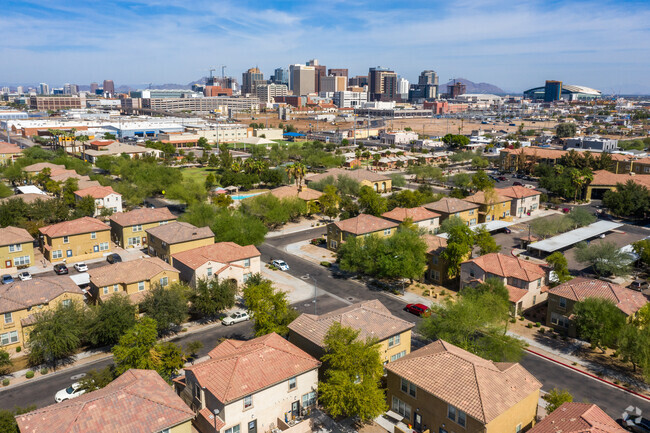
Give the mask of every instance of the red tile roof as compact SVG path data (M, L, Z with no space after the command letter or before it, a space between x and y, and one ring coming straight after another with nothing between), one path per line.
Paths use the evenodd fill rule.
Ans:
M134 260L116 263L115 264L102 266L88 270L89 279L95 286L100 287L116 284L130 284L150 279L164 271L176 273L180 272L175 268L157 257L148 257Z
M232 242L221 242L192 249L178 253L173 255L174 262L180 262L192 269L196 269L209 261L213 261L225 264L262 255L254 245L242 246Z
M434 235L430 234L422 235L422 238L427 245L427 253L431 254L434 253L440 254L447 246L447 240L439 236Z
M528 292L528 290L516 287L510 285L506 285L506 289L508 290L509 296L509 300L514 303L516 303L524 297Z
M469 210L476 209L479 207L477 204L472 203L462 200L455 198L449 197L445 197L440 200L435 202L429 203L424 205L425 208L434 211L446 214L452 214Z
M534 189L527 188L522 186L510 186L510 187L494 189L499 195L510 198L522 198L529 197L537 195L541 195L541 192Z
M110 230L110 227L97 219L89 217L84 217L77 219L63 222L40 228L39 232L51 238L87 233L98 231Z
M208 226L204 227L198 228L188 223L175 221L166 224L150 228L144 231L148 234L155 237L168 244L173 244L214 237L214 234Z
M510 201L510 198L502 196L496 193L491 196L488 193L487 197L485 191L479 191L474 194L465 198L464 200L472 203L481 204L493 204L506 202Z
M131 369L126 372L102 389L87 393L77 398L48 406L16 417L20 431L32 433L154 433L193 419L195 414L173 391L169 385L160 377L156 371Z
M438 340L430 344L386 365L387 370L415 384L421 390L437 397L447 403L455 406L483 424L487 424L513 406L541 388L541 383L518 363L496 363L479 357L442 340ZM537 400L532 404L537 405Z
M399 224L371 215L361 214L356 217L332 223L342 231L357 235L364 234L373 233L381 230L398 227Z
M234 401L277 383L284 381L290 378L318 368L321 363L316 359L284 339L274 332L248 341L233 340L229 339L216 346L209 354L211 359L185 368L186 371L191 371L200 385L205 388L223 404Z
M322 192L303 186L301 191L298 191L298 187L295 185L288 185L286 186L282 186L271 190L269 193L280 199L297 197L305 201L318 200L323 194Z
M632 315L642 307L648 303L648 299L641 293L609 282L581 277L578 277L559 285L549 290L549 294L551 294L574 301L578 302L590 297L596 297L610 300L615 303L618 308L627 315Z
M511 277L530 282L534 281L541 278L544 278L546 274L545 270L541 265L499 253L491 253L469 260L463 263L474 263L486 272L507 278Z
M360 331L359 338L363 340L370 338L374 338L380 341L413 328L414 324L394 316L379 300L371 300L347 306L323 315L302 314L289 325L289 329L323 348L325 336L333 323L339 323L343 326L352 328Z
M0 285L0 314L8 312L21 310L48 303L64 293L83 294L82 290L69 278L60 278L56 276L47 276L25 281L19 280L9 284Z
M384 213L381 217L396 221L402 222L409 217L413 222L418 222L431 219L438 218L440 217L440 214L431 211L423 207L407 208L403 208L397 207L390 211Z
M650 175L628 174L617 174L604 170L599 170L594 172L594 177L589 186L614 186L618 183L624 184L630 180L647 188L650 188Z
M529 433L624 433L627 431L620 426L600 408L594 404L571 402L566 402L546 417L529 431Z
M18 146L14 144L6 142L0 141L0 154L17 154L22 152L22 149Z
M100 198L104 198L112 194L122 195L113 190L112 186L92 186L84 189L80 189L74 192L75 195L81 197L90 196L96 199Z
M34 240L32 236L25 229L11 226L8 226L4 228L0 228L0 246L19 244L29 242L33 242Z
M137 209L127 212L121 212L111 215L109 219L124 227L141 224L145 224L157 222L176 220L178 218L172 214L166 206L162 208L145 208Z

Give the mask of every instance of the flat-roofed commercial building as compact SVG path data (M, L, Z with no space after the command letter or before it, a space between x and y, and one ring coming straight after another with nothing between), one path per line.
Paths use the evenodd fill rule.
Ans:
M43 110L58 110L76 108L78 109L86 107L86 102L84 97L72 96L31 96L29 100L30 109Z
M204 113L225 109L237 112L247 111L258 112L260 101L258 97L198 97L196 98L188 98L142 99L142 108L154 110L167 111L188 111Z

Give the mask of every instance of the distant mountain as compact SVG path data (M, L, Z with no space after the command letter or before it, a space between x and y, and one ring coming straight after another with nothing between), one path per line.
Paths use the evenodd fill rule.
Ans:
M486 83L475 83L467 79L462 78L458 78L440 86L440 93L448 93L447 87L452 85L456 82L460 82L466 85L466 93L491 94L503 94L507 93L502 89L492 84Z

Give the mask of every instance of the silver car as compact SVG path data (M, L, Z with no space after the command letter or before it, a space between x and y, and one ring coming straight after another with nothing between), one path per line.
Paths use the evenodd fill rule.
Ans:
M243 311L237 311L228 316L222 320L222 324L225 326L233 325L234 324L249 320L250 318L247 312Z

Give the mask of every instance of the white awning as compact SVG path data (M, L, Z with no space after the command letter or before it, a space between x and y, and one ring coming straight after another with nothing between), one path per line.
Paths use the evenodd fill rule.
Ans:
M594 238L612 230L617 229L624 224L602 220L585 227L580 228L555 236L551 238L529 244L529 248L549 253L568 247L588 239Z

